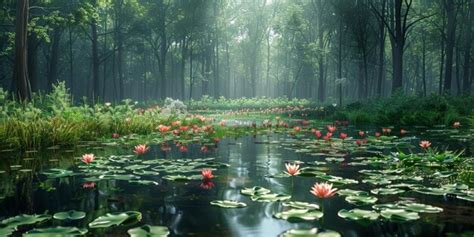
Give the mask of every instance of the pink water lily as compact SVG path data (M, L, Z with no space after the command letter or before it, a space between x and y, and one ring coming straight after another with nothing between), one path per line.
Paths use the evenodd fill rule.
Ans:
M150 148L145 145L145 144L141 144L134 147L134 153L138 155L141 155L146 153L149 149Z
M298 175L300 173L299 166L298 164L294 164L286 163L285 166L287 171L285 172L288 174L292 176Z
M431 145L431 144L430 142L426 140L422 140L419 145L424 149L428 149Z
M325 182L323 183L315 183L310 192L315 196L319 198L328 198L333 196L336 194L337 188L333 188L332 189L333 185Z
M334 126L328 125L327 128L330 133L332 133L336 131L336 127Z
M214 177L212 173L212 170L210 169L203 169L201 172L202 176L204 180L209 180L213 178Z
M340 137L342 140L346 139L348 135L345 133L340 133Z
M365 132L364 131L360 131L358 132L359 136L363 137L365 134Z
M87 164L89 164L93 162L95 158L94 154L86 154L82 155L82 161Z

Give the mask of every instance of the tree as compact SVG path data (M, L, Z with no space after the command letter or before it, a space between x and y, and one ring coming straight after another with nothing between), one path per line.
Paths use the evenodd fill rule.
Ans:
M18 0L16 10L16 19L15 26L16 24L15 37L15 70L14 75L16 83L16 89L17 95L20 100L31 100L31 89L28 74L28 60L27 53L28 49L27 34L27 30L29 10L29 0Z

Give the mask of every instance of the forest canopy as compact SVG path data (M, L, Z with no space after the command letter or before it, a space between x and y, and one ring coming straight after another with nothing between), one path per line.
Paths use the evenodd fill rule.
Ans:
M456 95L469 94L472 86L472 29L474 1L470 0L335 0L331 1L321 0L2 0L0 12L0 82L2 87L23 99L31 98L31 93L50 92L54 83L64 81L75 99L85 96L100 101L120 101L126 98L145 101L162 99L169 97L185 100L200 100L203 96L232 98L249 97L276 97L303 98L324 103L346 103L373 98L389 96L395 92L425 96L431 94Z

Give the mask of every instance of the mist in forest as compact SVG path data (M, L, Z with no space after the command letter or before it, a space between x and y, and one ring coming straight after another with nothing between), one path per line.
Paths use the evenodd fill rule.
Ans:
M374 98L386 97L398 92L422 96L433 94L461 95L470 93L472 85L472 30L474 1L438 0L433 1L389 0L158 0L1 0L0 19L0 84L21 99L31 98L32 93L51 91L53 84L64 81L76 101L84 97L98 101L116 102L128 98L141 101L158 100L168 97L183 100L198 100L206 96L217 98L272 97L305 98L323 103L345 103Z

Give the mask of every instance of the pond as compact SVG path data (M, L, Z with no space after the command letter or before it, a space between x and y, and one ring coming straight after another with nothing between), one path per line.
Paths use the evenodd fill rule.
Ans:
M88 236L126 236L130 229L146 225L167 227L171 236L277 236L291 229L316 229L333 237L336 231L342 236L456 236L463 233L470 237L474 231L474 206L472 200L461 199L456 196L471 197L466 188L459 185L444 195L433 195L422 188L442 186L441 190L448 190L441 182L434 182L426 177L417 180L418 173L403 173L399 167L389 172L390 162L372 158L398 151L424 152L418 148L419 139L414 136L429 138L434 146L455 150L465 149L463 156L469 156L473 141L456 139L451 136L439 136L440 130L413 129L411 133L403 138L375 145L355 145L355 139L349 139L341 146L335 137L335 145L324 145L309 134L290 135L286 132L278 133L264 132L254 135L224 139L216 146L204 152L198 144L190 145L188 152L181 152L170 144L166 146L153 145L148 153L140 156L133 155L131 148L120 146L100 146L93 142L76 151L64 151L52 150L43 154L30 153L22 154L20 159L13 153L4 153L3 163L0 167L0 220L5 220L0 227L0 234L19 236L34 228L38 229L61 226L66 227L77 227ZM335 196L323 199L316 198L310 191L315 182L329 181L339 189ZM24 225L15 225L16 231L9 229L5 219L23 214L48 214L41 220L33 220ZM246 205L240 208L225 208L210 204L216 200L233 200ZM292 177L285 174L285 162L300 164L302 174ZM78 157L86 152L96 154L97 163L91 167L81 163ZM352 215L343 219L342 209L350 210L356 208L370 211L362 216ZM205 181L201 180L200 170L206 167L213 169L214 179ZM118 218L101 222L96 219L108 213L123 213L123 219ZM59 218L54 214L71 210L69 218ZM347 128L348 135L356 138L358 129ZM388 144L406 144L397 150ZM257 192L247 189L247 195L242 189L256 187ZM107 227L106 221L119 225ZM270 192L281 196L266 195ZM385 206L376 204L393 204ZM48 234L35 236L52 236Z

